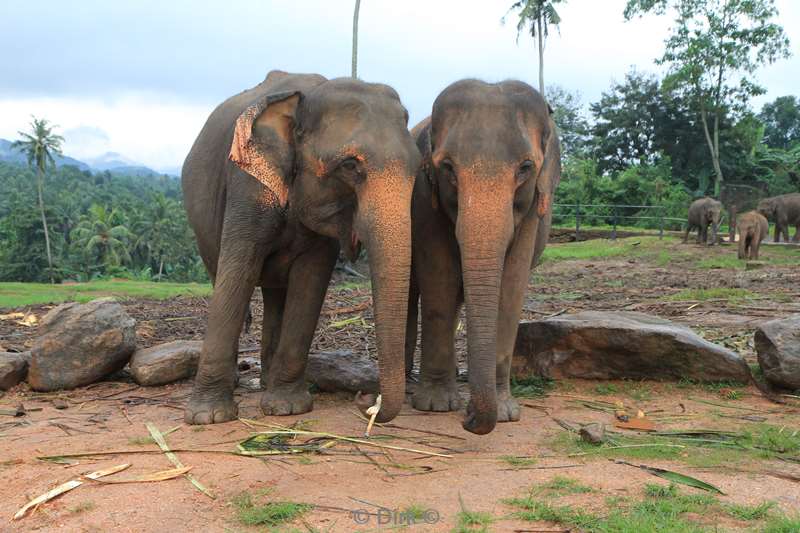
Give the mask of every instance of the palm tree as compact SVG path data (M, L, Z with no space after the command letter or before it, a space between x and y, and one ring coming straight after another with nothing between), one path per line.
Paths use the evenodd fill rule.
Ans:
M121 219L121 217L117 211L97 204L93 204L74 230L75 240L75 245L84 249L86 253L94 257L102 266L119 266L123 263L130 260L127 244L132 235Z
M360 8L360 0L355 0L355 4L353 20L352 43L351 73L351 78L357 78L357 60L358 38L358 23Z
M157 281L162 279L164 263L171 249L179 238L180 222L176 219L176 215L182 208L177 202L166 197L163 193L158 192L151 197L150 208L137 220L131 225L136 235L136 240L133 246L134 250L143 250L148 264L152 261L154 255L158 265Z
M566 0L517 0L511 7L508 12L519 10L517 28L517 43L521 33L529 26L530 35L537 40L537 45L539 61L539 90L543 97L545 96L544 77L544 49L545 41L549 33L549 26L558 27L561 22L561 18L555 8L555 4L560 3Z
M43 197L44 177L48 167L55 167L54 155L61 155L61 144L64 138L52 132L55 126L51 126L46 119L39 119L32 117L30 133L18 132L22 139L15 141L11 147L18 150L26 155L29 167L36 170L37 176L38 202L44 232L50 281L54 284L52 255Z

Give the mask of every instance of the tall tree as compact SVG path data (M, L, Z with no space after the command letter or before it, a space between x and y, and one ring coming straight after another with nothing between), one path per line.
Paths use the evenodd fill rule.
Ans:
M26 155L28 165L36 171L37 179L38 202L44 234L50 281L54 284L52 254L43 196L44 180L47 169L55 167L54 155L60 155L63 138L53 132L54 127L45 119L39 119L32 117L29 133L23 132L18 132L22 139L15 141L11 146Z
M517 42L522 32L528 32L536 40L539 63L539 92L545 96L544 71L544 52L545 42L551 26L558 27L562 20L554 5L566 0L516 0L508 11L518 11L517 34Z
M675 24L665 43L665 51L657 63L667 65L669 69L665 83L683 91L690 97L699 116L715 175L715 196L719 195L724 179L720 157L720 123L727 113L743 111L751 97L763 93L764 89L754 82L753 76L758 67L789 55L789 42L781 26L773 22L778 13L773 0L628 0L624 14L627 20L651 11L661 15L672 9L676 14Z
M125 225L121 214L116 209L108 208L98 204L93 204L81 219L74 232L76 237L75 245L86 253L90 259L96 260L98 265L104 268L116 266L120 266L131 259L128 250L128 242L132 239L133 235Z
M584 112L584 107L579 92L571 92L558 85L550 85L548 101L553 111L553 118L558 128L562 149L562 154L567 157L577 157L585 154L590 137L590 131L589 124Z
M788 149L800 141L800 101L794 96L780 96L774 101L764 105L759 116L765 127L763 140L766 145L772 148Z
M355 0L355 3L353 19L352 40L351 74L351 78L357 78L357 65L358 43L358 25L360 10L360 6L361 0Z

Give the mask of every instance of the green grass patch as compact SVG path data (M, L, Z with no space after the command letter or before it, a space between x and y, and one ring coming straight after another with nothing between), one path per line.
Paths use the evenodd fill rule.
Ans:
M504 455L498 457L499 460L506 463L511 466L515 468L521 468L531 466L537 463L537 459L534 457L526 456Z
M247 492L243 492L233 499L233 503L236 508L238 520L243 524L251 526L258 526L260 525L272 527L293 521L312 509L313 506L308 504L291 502L274 502L258 503L254 501L253 495Z
M724 507L727 513L731 516L739 520L748 521L762 520L768 517L771 511L775 506L775 502L763 502L761 504L755 505L726 504Z
M666 297L667 300L676 301L703 301L715 299L740 300L756 296L746 289L736 288L721 288L701 289L686 289Z
M797 533L800 529L800 515L796 515L791 517L787 516L774 516L769 519L764 526L763 533Z
M594 259L599 259L629 255L638 255L650 251L656 246L663 247L665 242L670 242L670 239L660 240L656 237L632 237L624 239L609 240L596 239L571 243L551 244L544 250L543 261L581 260Z
M211 284L152 282L116 280L114 281L95 281L84 283L50 285L38 283L4 282L0 284L0 308L13 308L29 305L58 303L72 301L83 303L99 298L110 296L121 298L143 298L161 300L181 296L208 296L211 292Z
M512 377L511 382L511 391L513 396L519 398L540 398L546 396L548 392L552 390L555 386L554 381L550 379L537 376L522 378L516 378Z
M456 514L456 525L452 533L489 533L489 526L497 519L488 512L483 512L471 511L466 508L460 496L459 496L461 511Z
M619 391L618 387L613 384L610 383L606 384L600 384L594 387L593 391L597 394L603 396L617 394Z
M577 494L594 492L594 488L581 484L579 480L564 476L556 476L548 482L539 485L532 489L532 494L547 496L561 496L569 494Z

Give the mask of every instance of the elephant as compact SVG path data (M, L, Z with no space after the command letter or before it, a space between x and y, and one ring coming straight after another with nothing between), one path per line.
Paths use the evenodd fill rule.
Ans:
M750 211L738 217L737 224L737 230L739 234L738 255L738 259L743 259L758 260L760 242L767 237L769 230L769 224L766 218L756 211Z
M462 426L474 434L489 434L499 422L520 420L520 409L510 390L511 358L532 265L548 239L553 193L560 179L560 149L556 127L544 98L527 83L511 80L493 84L468 78L451 84L435 99L431 115L412 130L424 161L414 187L412 202L412 286L409 297L406 366L411 364L416 343L418 313L421 307L422 347L420 379L412 398L413 408L425 411L453 411L463 406L456 382L457 373L454 336L462 304L466 307L470 399Z
M690 231L696 227L698 231L697 244L704 243L711 245L717 244L717 233L720 223L722 208L721 202L709 197L704 197L693 202L690 206L688 212L688 222L683 240L683 244L687 242ZM708 243L708 231L709 225L711 226L712 234L710 243Z
M219 423L233 419L238 413L233 397L236 375L237 342L254 288L262 288L264 312L261 348L263 394L260 404L264 414L285 415L310 412L313 404L304 377L308 353L330 278L340 249L351 259L357 257L362 242L369 250L382 404L377 420L386 422L397 415L405 399L404 338L411 259L410 209L412 189L422 159L408 130L408 114L395 90L388 86L346 78L329 80L319 75L271 71L263 82L224 101L212 112L183 165L182 182L188 218L196 236L199 250L214 286L206 332L193 390L185 411L185 421L191 424Z
M782 234L785 241L789 243L789 225L795 226L795 234L790 242L800 242L800 193L790 193L783 195L767 198L760 201L757 207L757 211L769 220L775 222L774 241L779 243Z

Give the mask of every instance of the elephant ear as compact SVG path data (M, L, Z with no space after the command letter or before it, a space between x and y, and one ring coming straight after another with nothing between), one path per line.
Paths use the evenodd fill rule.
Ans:
M302 96L299 90L266 95L246 108L237 119L229 157L238 167L254 177L275 194L281 207L285 207L288 202L289 191L286 176L291 172L294 156L294 146L293 135L296 111Z
M553 195L561 179L561 160L559 141L557 128L553 120L550 118L547 136L542 139L543 153L543 159L536 185L537 195L537 213L540 218L544 217L551 209L553 199Z

